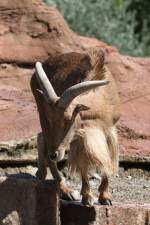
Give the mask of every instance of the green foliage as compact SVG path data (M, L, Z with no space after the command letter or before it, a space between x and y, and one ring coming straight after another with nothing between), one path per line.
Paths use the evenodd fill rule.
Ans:
M116 5L117 6L121 6L123 2L123 0L114 0L114 2Z
M134 11L135 13L136 26L135 27L135 32L138 36L138 39L141 44L143 51L145 55L150 55L150 37L149 33L150 27L150 1L148 0L132 0L130 5L129 6L127 10L130 12Z
M79 34L88 36L95 37L111 45L115 46L124 54L136 55L141 56L150 54L150 49L147 45L150 40L147 30L148 24L145 22L143 22L144 26L140 30L140 34L137 30L140 21L137 20L137 12L133 5L132 7L133 1L143 1L141 0L106 0L45 0L49 5L56 6L62 13L72 29Z

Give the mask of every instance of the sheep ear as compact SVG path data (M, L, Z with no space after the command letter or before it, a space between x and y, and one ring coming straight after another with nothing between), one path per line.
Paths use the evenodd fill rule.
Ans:
M73 121L74 120L78 113L82 111L89 110L90 108L86 106L81 104L77 104L74 110L72 116Z
M88 106L81 104L77 104L76 109L75 107L75 112L78 113L81 111L89 110L90 108Z

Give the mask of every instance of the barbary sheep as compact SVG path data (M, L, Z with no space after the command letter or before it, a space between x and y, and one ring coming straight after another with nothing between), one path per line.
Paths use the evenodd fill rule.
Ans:
M66 151L68 154L68 164L70 171L79 173L82 179L82 185L81 192L83 204L90 205L93 203L93 197L91 193L88 178L89 171L94 168L101 172L102 180L98 189L99 193L98 200L100 204L111 204L111 198L108 188L109 184L108 179L110 175L117 172L118 166L118 147L116 125L120 115L119 110L119 99L116 86L115 81L105 64L104 53L101 49L92 48L83 53L71 53L61 54L55 57L50 57L43 65L37 61L36 66L36 70L31 80L31 88L36 101L39 114L42 131L38 136L38 166L37 177L40 179L45 179L47 172L47 162L53 176L60 184L62 191L70 194L71 190L64 184L57 168L57 163L63 159Z

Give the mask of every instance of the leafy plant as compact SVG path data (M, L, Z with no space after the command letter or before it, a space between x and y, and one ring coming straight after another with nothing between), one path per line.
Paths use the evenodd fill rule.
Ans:
M145 28L142 28L142 34L135 31L138 25L137 16L137 12L132 5L132 0L125 0L127 1L119 0L77 0L45 0L45 2L49 4L58 8L68 22L71 28L76 32L82 35L90 36L95 37L105 42L118 48L121 52L125 54L136 55L141 56L150 54L150 49L147 45L150 39L148 34L146 34L147 30L147 23L145 23ZM141 1L139 0L133 0L136 1Z

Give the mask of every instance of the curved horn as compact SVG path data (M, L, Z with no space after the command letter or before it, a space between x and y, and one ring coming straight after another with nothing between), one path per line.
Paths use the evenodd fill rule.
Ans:
M47 77L46 73L44 71L41 63L40 62L36 62L35 69L36 67L36 73L37 79L39 83L41 90L42 88L43 94L47 102L50 103L57 102L55 101L59 98L58 97L55 92L50 82Z
M59 103L58 101L58 105L61 107L65 107L64 108L68 106L74 98L83 93L90 90L95 88L101 86L105 85L109 83L109 81L103 80L97 80L95 81L88 81L77 84L67 89L60 98Z

